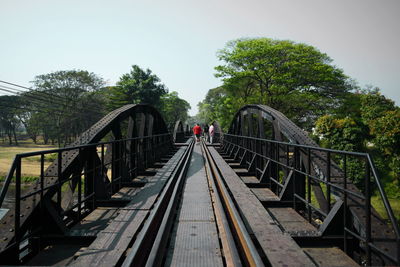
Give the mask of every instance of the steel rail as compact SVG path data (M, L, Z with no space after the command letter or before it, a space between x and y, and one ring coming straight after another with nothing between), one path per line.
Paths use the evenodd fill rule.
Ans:
M194 145L194 140L192 140L188 148L188 155L185 160L183 168L179 175L178 180L175 185L173 191L172 195L158 231L157 235L154 242L147 261L145 265L149 267L154 266L160 266L163 261L163 253L168 243L168 239L173 226L173 222L174 212L179 202L178 199L179 195L182 194L182 190L188 169Z
M172 173L167 184L164 188L157 202L150 213L150 214L133 244L128 255L126 257L122 263L122 267L133 266L144 266L148 260L155 261L154 255L155 256L159 254L157 246L161 247L165 242L163 238L162 238L166 231L165 230L169 224L170 215L172 208L173 202L176 202L176 193L182 179L183 175L186 171L193 148L194 144L194 140L191 140L190 146L186 148L186 150ZM154 242L157 242L156 246L153 251ZM164 231L161 230L162 227Z
M229 223L228 219L224 211L223 205L216 186L211 169L211 165L207 156L204 156L206 152L203 144L202 148L202 152L205 163L206 174L209 186L212 190L210 193L212 200L216 220L219 231L220 238L225 259L226 266L230 267L235 266L241 266L243 265L240 259L239 253L236 247L235 241L231 229L230 231Z
M210 170L215 182L216 186L224 207L227 216L230 221L233 233L235 234L235 237L243 258L245 265L250 266L265 266L247 230L243 221L240 216L239 212L236 207L223 181L223 177L220 175L219 170L214 161L209 151L203 142L204 151L210 165Z

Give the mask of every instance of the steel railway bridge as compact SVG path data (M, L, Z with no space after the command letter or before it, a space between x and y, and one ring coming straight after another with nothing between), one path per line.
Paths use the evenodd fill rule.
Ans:
M177 122L171 134L158 111L148 105L125 105L110 113L85 132L68 148L21 154L16 156L0 194L0 204L3 212L0 216L0 265L71 266L323 266L400 265L400 240L399 227L379 180L373 162L368 154L333 150L320 148L298 127L281 113L267 106L259 105L246 105L237 112L227 133L223 133L215 121L215 144L208 144L204 139L197 144L191 136L189 127ZM40 168L36 182L27 187L20 183L26 161L37 162ZM371 207L371 192L374 187L378 190L387 214L385 220ZM352 182L355 175L364 177L364 186L359 190Z

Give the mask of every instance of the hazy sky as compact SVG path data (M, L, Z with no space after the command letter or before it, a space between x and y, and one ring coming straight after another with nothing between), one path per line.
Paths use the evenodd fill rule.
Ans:
M192 106L191 115L197 114L197 103L203 99L208 90L221 84L220 80L214 77L214 67L219 64L216 55L217 50L223 48L227 41L243 37L267 37L279 39L288 39L313 45L333 59L335 64L362 86L369 84L380 87L383 93L400 104L400 0L394 0L290 0L203 0L199 1L183 0L52 0L0 0L0 79L28 86L35 76L59 70L82 69L98 74L112 85L135 64L143 68L150 68L171 91L177 91L180 97L186 99Z

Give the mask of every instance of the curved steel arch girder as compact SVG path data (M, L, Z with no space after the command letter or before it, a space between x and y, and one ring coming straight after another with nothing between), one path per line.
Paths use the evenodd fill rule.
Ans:
M147 133L144 133L144 131L138 131L136 136L153 135L157 134L168 133L168 129L160 113L153 107L149 105L141 104L130 104L122 107L111 112L105 116L96 123L93 126L83 133L73 145L82 144L87 144L96 143L100 141L116 124L130 117L132 118L135 114L152 115L153 119L147 122L153 125L150 125L149 126L157 125L159 127L149 127ZM133 128L128 130L128 136L135 136Z
M214 121L211 123L214 127L214 138L213 142L216 143L220 143L223 138L223 132L221 127L218 121Z
M177 120L179 121L176 121L173 132L173 141L176 142L182 142L184 141L185 133L183 124L181 120Z
M129 104L115 110L106 115L86 131L73 143L69 146L72 147L82 145L98 143L104 137L111 132L113 135L115 140L123 139L121 127L121 122L127 119L129 120L128 127L125 138L141 137L159 134L168 133L168 129L160 113L153 106L142 104ZM77 157L79 153L79 150L71 150L62 153L62 173L67 172L73 162ZM56 161L47 168L44 176L58 176L58 165Z
M307 133L295 124L282 113L266 105L246 105L239 109L236 113L228 131L229 134L238 135L261 138L262 139L271 139L277 141L285 141L283 135L290 143L318 147L319 147L317 143L310 138ZM327 162L323 154L318 151L313 151L311 157L311 168L310 172L321 177L321 179L326 179L327 175L326 171ZM324 211L328 210L326 200L320 186L316 184L314 188L318 202ZM331 171L330 175L333 177L343 177L343 171L333 162L331 162ZM272 125L272 136L265 136L264 119L270 121ZM308 159L305 152L301 152L300 155L304 168L308 168ZM252 119L253 113L257 118L256 127L253 127L254 120ZM256 133L254 130L256 128Z
M45 170L44 176L47 189L43 196L43 201L51 201L54 195L58 193L56 185L60 179L63 181L72 176L68 189L63 189L62 193L63 197L61 204L62 208L69 207L72 202L72 197L76 189L78 182L81 178L82 171L87 164L99 164L104 166L109 160L105 159L105 162L100 159L95 147L88 147L74 148L74 147L98 143L103 138L112 133L112 138L115 140L126 138L142 137L154 135L168 134L168 129L160 113L152 106L140 104L130 104L122 107L111 112L105 116L86 131L70 146L71 150L60 152L61 156L61 162L60 167L57 159ZM36 212L40 207L40 201L36 195L32 195L23 202L21 209L24 213L21 219L21 229L29 229L32 224L30 218L35 217ZM105 172L101 175L94 173L96 170L101 173L98 167L92 174L98 184L95 188L100 188L99 192L94 192L101 197L107 196L106 185L109 182L107 176L107 168L103 167ZM117 152L122 153L121 150L126 149L132 149L133 142L126 141L127 146L118 148ZM11 224L11 216L6 216L1 221L1 225ZM135 147L135 153L144 153L142 145L140 141L135 143L142 147ZM7 231L7 239L12 243L14 233ZM38 184L34 184L27 192L35 192L40 180ZM8 245L7 241L0 244L0 252ZM122 122L128 121L128 129L122 129ZM112 149L107 149L105 157L111 158L111 154L107 155ZM99 181L99 177L105 180ZM147 143L152 146L152 142ZM162 151L156 151L158 154ZM26 205L29 209L24 208Z
M246 115L252 114L256 114L260 118L266 119L272 123L274 132L273 140L282 141L282 134L292 143L314 146L318 146L312 139L308 137L307 133L305 132L295 124L282 113L268 106L264 105L246 105L237 111L231 124L228 133L232 134L257 137L262 138L266 138L263 125L259 122L258 128L259 130L256 134L245 130L244 124L251 122L248 117L246 122L244 121Z

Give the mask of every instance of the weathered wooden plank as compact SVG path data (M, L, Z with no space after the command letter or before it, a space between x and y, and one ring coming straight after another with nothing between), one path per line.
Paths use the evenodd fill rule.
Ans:
M116 219L112 221L108 227L99 233L96 239L88 248L81 252L79 256L72 264L74 266L115 266L126 251L130 242L138 232L146 217L149 211L139 210L122 210Z
M279 197L268 188L251 188L251 190L260 201L279 201Z
M260 182L258 178L254 176L240 176L240 177L244 183L258 183Z
M138 209L147 210L151 209L157 199L159 194L176 167L180 159L186 148L181 147L177 152L162 168L157 171L157 172L153 177L149 178L147 183L137 191L137 192L131 199L130 203L129 203L122 209Z
M105 208L101 207L94 210L87 216L67 232L66 235L71 236L97 236L98 233L106 228L111 220L118 216L118 208Z
M317 264L317 266L346 267L354 267L359 265L355 262L346 254L343 251L336 247L320 247L316 248L312 247L307 247L309 248L304 248L305 253L311 257Z
M122 188L112 196L113 199L130 200L140 191L140 188L134 187L124 187Z
M284 229L285 231L290 233L293 232L305 231L306 232L317 232L317 229L300 215L292 208L284 207L277 207L275 208L268 208L268 210L275 218Z

